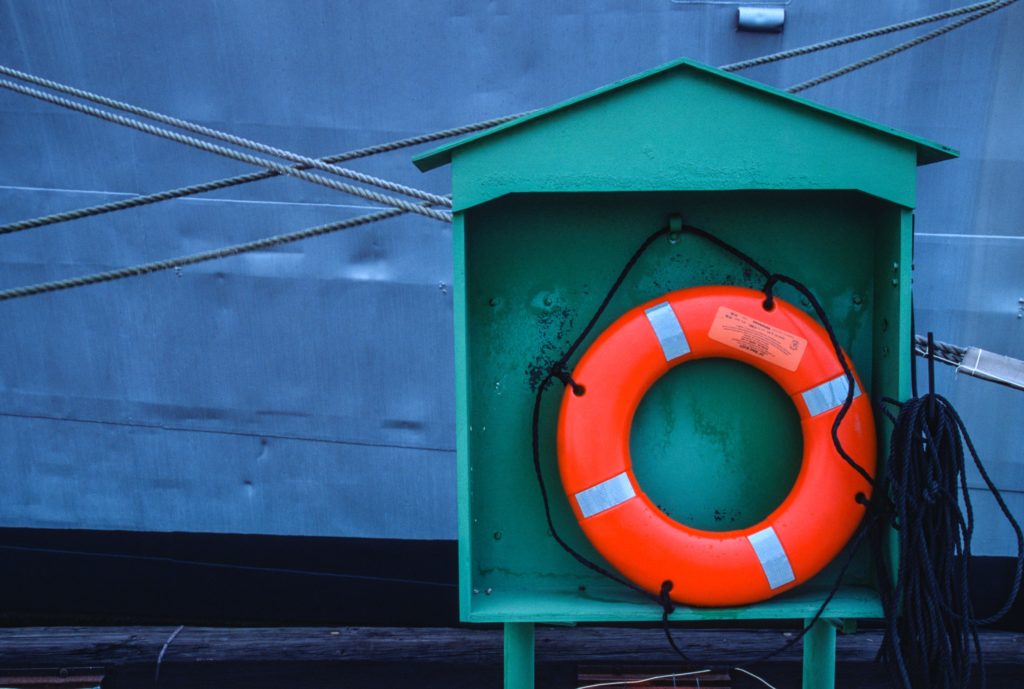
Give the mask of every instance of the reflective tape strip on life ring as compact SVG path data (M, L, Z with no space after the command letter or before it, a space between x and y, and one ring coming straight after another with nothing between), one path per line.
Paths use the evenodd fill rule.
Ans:
M832 424L848 393L847 380L826 332L808 314L776 297L772 311L765 310L763 293L741 287L709 286L673 292L627 312L596 339L573 372L573 379L585 388L579 397L566 388L558 425L558 463L564 489L585 535L606 560L625 577L655 595L665 580L674 582L670 597L680 603L702 606L740 605L764 600L809 580L834 558L852 536L865 511L855 498L859 491L869 497L871 486L839 456L831 437ZM803 436L802 465L790 494L764 521L746 529L718 532L696 530L671 519L644 494L632 471L628 438L636 409L647 390L671 368L689 360L713 357L737 360L763 371L785 390L798 410ZM855 373L855 396L838 432L843 447L873 477L876 464L876 436L870 404Z

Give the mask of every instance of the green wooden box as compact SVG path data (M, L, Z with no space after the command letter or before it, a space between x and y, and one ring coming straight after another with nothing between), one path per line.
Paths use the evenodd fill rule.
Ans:
M531 414L536 385L588 321L631 253L673 214L730 242L775 272L789 274L809 286L823 305L872 398L908 396L910 355L910 271L916 166L954 157L956 152L688 60L679 60L418 157L416 163L423 171L451 162L453 185L454 294L461 617L467 622L550 623L655 621L661 608L576 563L549 535L531 459ZM639 408L630 436L635 472L645 492L673 518L698 528L728 530L758 523L787 495L799 467L802 443L796 412L783 392L764 375L735 361L709 360L680 365L653 387ZM706 241L687 237L660 240L647 251L605 313L590 340L627 309L674 289L711 283L763 287L760 277ZM677 608L673 620L808 618L815 613L836 576L832 566L811 582L763 603L737 608ZM557 528L576 548L601 563L576 524L559 482L554 443L561 389L558 384L545 398L540 429L542 462ZM865 551L825 614L833 618L874 618L882 612ZM794 290L780 289L779 296L807 308ZM879 452L884 456L887 425L879 420Z

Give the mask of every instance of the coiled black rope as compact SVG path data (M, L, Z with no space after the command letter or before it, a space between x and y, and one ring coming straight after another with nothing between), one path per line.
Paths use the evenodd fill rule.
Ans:
M885 546L886 534L878 531L872 535L886 621L886 630L879 656L889 668L893 683L901 689L958 689L969 686L977 668L980 687L986 681L978 627L996 622L1009 611L1019 591L1024 567L1024 534L983 465L960 416L946 398L931 392L899 404L899 413L895 419L887 468L894 523L898 531L898 563L895 582L891 582L891 559ZM968 570L975 522L967 481L967 453L1015 534L1017 542L1016 569L1011 589L1005 603L993 614L979 619L973 608Z

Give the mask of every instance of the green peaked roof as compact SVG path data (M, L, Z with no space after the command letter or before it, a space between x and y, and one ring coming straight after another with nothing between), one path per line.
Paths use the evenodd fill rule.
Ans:
M776 88L684 58L671 62L546 108L538 110L493 128L432 150L414 158L414 162L421 171L431 170L451 162L453 151L473 146L478 141L501 136L509 130L528 126L532 123L551 114L575 107L628 87L636 83L670 71L687 70L712 75L721 79L762 93L770 97L791 102L885 137L890 137L911 143L916 147L918 166L953 158L960 155L955 149L905 133L894 128L872 122L813 102Z

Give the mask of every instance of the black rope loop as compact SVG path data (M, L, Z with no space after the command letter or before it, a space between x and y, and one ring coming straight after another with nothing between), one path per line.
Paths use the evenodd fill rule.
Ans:
M786 284L794 288L805 298L825 330L847 382L847 393L831 428L832 443L840 457L872 487L874 493L879 493L879 486L876 479L846 451L839 437L839 429L852 406L855 388L855 381L852 368L840 344L824 308L811 290L800 281L781 273L772 273L767 275L765 290L774 300L773 291L776 283Z
M767 311L771 311L775 308L774 297L774 286L781 276L773 273L767 277L766 283L762 290L765 294L765 298L763 302L763 308Z
M575 396L581 396L585 394L586 388L574 380L564 361L558 361L549 369L549 374L562 382L564 386L571 388Z
M674 612L675 608L669 595L674 585L671 580L666 579L661 586L659 594L659 601L663 609L663 613L666 618Z
M867 529L872 529L877 525L887 525L898 532L899 526L896 520L893 499L884 491L875 491L869 498L864 492L858 492L855 496L855 502L865 507L865 516L864 523Z
M671 580L667 579L662 582L658 596L658 600L662 608L662 616L661 620L664 634L670 646L681 659L687 662L693 662L677 644L671 632L669 621L669 616L676 610L669 595L674 585Z

